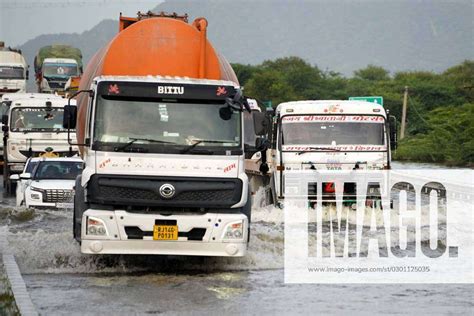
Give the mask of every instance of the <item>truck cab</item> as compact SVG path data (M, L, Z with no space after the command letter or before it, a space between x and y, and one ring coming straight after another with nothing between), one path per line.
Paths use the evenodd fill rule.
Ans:
M11 50L2 50L0 47L0 95L7 93L26 92L26 88L28 77L28 65L25 59L19 51Z
M5 114L2 115L2 128L4 135L3 140L4 178L4 186L8 193L12 193L13 189L10 180L10 175L14 173L19 173L23 170L26 160L30 157L46 156L53 157L73 156L78 153L77 147L68 144L68 130L63 128L62 124L63 120L64 107L66 100L62 98L50 95L49 98L43 96L14 99L9 106Z
M55 93L64 94L66 84L71 77L76 77L80 75L80 68L78 63L75 59L67 58L45 58L42 64L41 69L41 81L39 87L40 92Z
M14 100L27 99L36 99L49 100L53 98L56 99L63 99L59 96L47 94L33 93L21 93L8 93L1 96L0 101L0 116L8 115L9 110L11 105ZM4 165L3 164L4 159L3 158L3 140L0 144L0 164ZM3 122L0 122L0 127L3 126Z
M239 87L232 81L153 76L100 76L94 78L87 94L89 108L85 117L77 117L78 124L86 123L84 143L80 145L86 168L76 182L74 209L74 236L81 244L81 252L92 254L149 254L227 256L242 256L246 253L250 219L250 201L248 197L248 179L245 173L244 162L243 121L242 108L231 102L239 93ZM75 126L76 118L73 108L67 108L69 120L64 121L64 126Z
M276 108L275 124L271 148L269 154L269 160L271 161L272 187L276 201L284 200L285 171L298 170L379 170L391 169L391 133L395 132L395 127L390 125L388 115L384 108L379 104L361 101L349 101L330 100L326 101L302 101L282 103ZM309 189L309 194L316 194Z

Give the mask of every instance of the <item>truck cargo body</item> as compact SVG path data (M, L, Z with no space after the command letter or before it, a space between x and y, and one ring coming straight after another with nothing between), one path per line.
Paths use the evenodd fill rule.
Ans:
M74 237L81 242L82 253L199 255L210 256L242 256L246 253L250 215L250 203L248 199L248 182L244 167L242 111L233 109L227 104L239 91L238 83L228 63L217 55L205 36L204 19L192 26L178 19L163 17L152 17L127 24L128 18L121 18L121 32L92 59L85 72L80 89L91 91L80 95L77 122L77 137L86 166L81 176L76 181L76 194L74 204Z

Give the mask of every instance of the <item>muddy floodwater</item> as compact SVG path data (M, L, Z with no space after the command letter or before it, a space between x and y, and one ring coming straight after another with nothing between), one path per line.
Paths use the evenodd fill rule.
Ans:
M31 210L15 207L14 198L3 198L0 207L0 226L6 226L9 246L13 252L33 302L42 315L127 314L257 314L265 313L284 314L354 314L361 315L385 313L400 314L452 314L473 315L473 285L439 284L382 284L378 285L354 284L284 284L284 240L283 211L272 206L261 207L258 200L253 210L250 243L247 256L240 258L221 258L146 256L99 256L81 255L79 245L72 239L72 210ZM414 164L395 164L395 168L434 168L437 166Z

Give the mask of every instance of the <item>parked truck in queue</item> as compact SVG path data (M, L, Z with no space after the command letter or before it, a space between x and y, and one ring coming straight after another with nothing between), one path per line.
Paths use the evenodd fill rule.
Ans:
M285 200L285 173L289 171L302 170L313 170L317 171L332 170L386 170L391 168L391 149L396 147L396 129L386 110L380 104L362 101L322 100L320 101L300 101L281 103L276 109L271 137L271 145L266 154L268 159L270 183L269 189L271 190L273 202L279 206ZM323 198L327 200L335 200L334 183L327 182L322 188ZM309 201L315 200L317 195L316 185L309 185L308 190ZM354 187L345 187L347 197L355 193Z
M11 47L5 47L4 42L0 42L0 96L6 93L22 93L26 92L26 87L29 73L28 70L28 65L20 50L9 48Z
M49 45L41 48L35 57L34 63L36 82L38 92L43 93L54 93L64 95L70 90L77 88L77 83L80 79L83 70L82 61L82 54L79 49L68 45Z
M40 95L34 98L34 94L27 97L18 99L13 99L10 104L6 113L2 115L3 145L3 184L7 193L13 193L12 183L10 180L10 175L16 173L21 173L28 158L37 156L54 157L72 156L78 153L77 147L73 146L68 143L68 130L63 127L63 121L64 107L67 100L50 94L50 98ZM72 106L75 106L75 100Z
M0 115L8 115L8 113L10 106L14 100L25 99L40 99L49 100L53 98L57 99L62 97L56 95L36 93L22 93L19 92L15 93L11 93L3 94L0 99ZM3 140L0 144L0 165L3 165ZM0 122L0 126L3 126L3 122Z
M236 76L227 61L217 53L206 38L207 22L204 18L196 19L191 26L187 21L187 16L139 14L137 18L120 17L119 34L92 58L84 74L78 94L78 112L67 106L64 126L77 126L77 140L86 167L76 181L74 205L74 236L81 244L81 252L92 254L147 254L225 256L242 256L246 254L251 216L251 206L248 197L248 179L245 173L243 137L243 112L248 105L242 95Z

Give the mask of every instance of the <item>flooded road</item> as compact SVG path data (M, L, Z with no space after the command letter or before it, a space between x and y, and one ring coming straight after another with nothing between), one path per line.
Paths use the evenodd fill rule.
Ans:
M248 256L241 258L215 258L148 256L93 256L80 254L79 245L72 239L72 210L41 210L33 211L14 207L14 198L4 198L0 206L0 225L8 225L8 241L17 261L33 302L41 314L48 315L66 314L70 315L111 313L119 315L126 314L259 314L263 313L288 314L304 313L357 314L377 313L440 314L473 314L473 285L428 284L356 285L285 284L283 265L283 211L270 206L253 210L253 219ZM396 168L425 168L428 166L415 164L394 164Z

